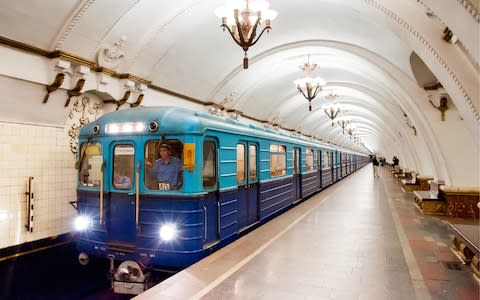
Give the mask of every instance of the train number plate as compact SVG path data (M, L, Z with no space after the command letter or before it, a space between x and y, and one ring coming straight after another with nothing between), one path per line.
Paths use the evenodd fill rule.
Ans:
M158 189L161 190L170 190L170 186L169 183L158 183Z

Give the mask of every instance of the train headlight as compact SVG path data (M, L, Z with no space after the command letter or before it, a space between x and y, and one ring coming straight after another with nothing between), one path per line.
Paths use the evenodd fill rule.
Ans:
M165 241L170 241L176 238L177 234L177 228L175 224L167 223L169 224L165 224L160 227L160 238Z
M92 222L91 218L90 218L86 216L79 216L75 219L74 223L75 229L78 231L83 231L91 227Z

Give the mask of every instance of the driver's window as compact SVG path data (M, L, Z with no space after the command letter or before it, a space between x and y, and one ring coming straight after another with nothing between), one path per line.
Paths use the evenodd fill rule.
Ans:
M145 149L145 163L144 172L145 186L150 189L157 190L177 190L181 188L183 184L183 143L178 140L152 140L147 142Z

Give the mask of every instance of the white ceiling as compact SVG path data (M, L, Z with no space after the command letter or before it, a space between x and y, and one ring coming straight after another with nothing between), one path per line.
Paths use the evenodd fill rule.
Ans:
M155 85L206 102L213 101L257 119L278 122L284 127L339 144L352 146L352 141L341 134L340 126L333 127L320 106L328 101L323 96L325 91L312 102L313 112L308 112L308 102L296 90L293 81L303 75L299 68L310 54L310 61L320 66L315 74L327 80L326 90L337 94L335 102L340 103L359 131L360 139L375 151L380 151L399 136L398 132L409 130L405 125L404 112L415 115L413 94L422 90L415 81L410 65L410 56L412 52L412 40L388 13L388 7L396 8L395 14L401 17L421 19L427 28L443 29L442 21L427 16L422 1L404 0L399 4L392 0L379 1L361 0L270 0L270 7L279 12L269 33L265 33L256 45L249 49L250 66L248 70L242 69L243 51L220 26L221 22L214 14L214 9L225 4L223 0L96 0L59 1L55 0L0 1L0 35L21 42L49 51L61 50L95 61L99 50L110 47L122 37L126 37L123 47L124 57L116 69L120 73L128 73L150 80Z

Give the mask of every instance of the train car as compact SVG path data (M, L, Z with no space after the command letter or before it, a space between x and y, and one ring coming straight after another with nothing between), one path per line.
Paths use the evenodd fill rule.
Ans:
M107 114L81 128L79 137L77 203L78 216L75 221L80 263L87 263L90 255L111 260L112 286L117 293L139 294L148 286L148 272L157 269L178 270L188 266L235 239L248 229L277 215L293 205L342 178L340 155L346 152L352 159L350 174L367 163L369 158L359 153L330 147L261 127L243 124L236 120L176 107L141 107Z

